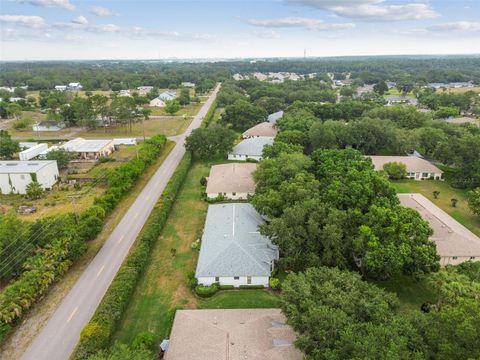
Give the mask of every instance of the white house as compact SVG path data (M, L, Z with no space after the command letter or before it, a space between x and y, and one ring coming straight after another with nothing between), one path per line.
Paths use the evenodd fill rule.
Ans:
M279 120L283 117L284 113L283 111L279 111L268 115L267 121L273 124L276 124L278 120Z
M183 82L182 81L181 86L185 87L189 87L191 88L195 87L195 83L191 82Z
M36 157L40 154L48 149L48 145L45 143L41 143L34 146L24 150L19 153L19 159L22 161L27 161L32 159Z
M155 97L157 98L152 99L149 104L150 107L164 107L166 102L159 97Z
M113 143L115 146L124 145L136 145L137 143L137 139L135 138L115 138L113 139Z
M268 237L261 235L258 228L264 221L251 204L243 203L232 203L228 204L209 205L203 234L200 252L195 275L199 284L208 285L215 283L222 285L232 285L236 287L243 285L258 285L269 286L269 278L274 268L274 263L279 257L278 247L272 244Z
M384 165L388 163L395 162L405 164L407 173L407 178L417 180L428 180L426 179L444 180L443 175L443 171L438 168L426 160L416 156L369 156L371 159L374 166L375 170L380 171L384 170Z
M33 181L39 182L43 189L50 189L57 181L59 174L56 160L46 161L36 160L34 161L0 161L0 189L3 194L16 193L25 195L27 186Z
M216 165L212 166L207 181L206 193L208 198L216 198L220 196L233 200L247 199L248 196L255 194L255 183L253 177L253 173L256 169L256 164L252 163L231 163L227 164Z
M233 148L232 152L228 154L228 160L235 160L246 161L247 159L251 159L259 161L263 159L263 149L265 145L272 145L274 141L274 137L251 137L243 140Z
M119 96L122 97L129 97L131 96L130 91L129 89L123 89L119 91Z
M480 261L480 238L467 229L421 194L398 194L402 206L414 209L419 212L422 218L427 221L433 230L433 234L429 239L436 243L437 253L440 257L440 266L453 265L457 265L466 261Z
M63 91L67 90L67 86L65 85L56 85L55 88L55 90L59 91Z
M32 127L33 131L40 132L59 131L65 128L65 124L60 122L50 121L42 121L42 122L34 124Z
M138 93L141 95L145 95L149 93L153 88L153 86L139 86L141 87L137 87Z
M114 150L114 141L111 139L100 139L88 140L81 138L76 138L61 145L60 147L70 152L76 153L78 158L83 159L89 160L97 159L100 157L105 157L110 155Z
M418 104L418 100L416 98L409 96L385 96L385 102L386 100L388 106L394 105L397 104L403 104L412 105L416 106Z
M159 98L164 101L169 101L174 100L177 96L175 91L166 91L159 94L158 98Z
M77 82L72 82L68 84L68 89L70 90L77 91L82 89L83 88L81 84Z
M21 150L25 150L33 147L39 144L37 143L39 142L19 142L19 145Z

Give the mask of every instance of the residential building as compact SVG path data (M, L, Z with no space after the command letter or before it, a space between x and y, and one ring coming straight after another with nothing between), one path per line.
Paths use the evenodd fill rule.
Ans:
M286 319L280 309L206 309L204 310L177 310L175 316L167 350L164 356L165 360L299 360L303 358L303 353L294 346L296 335L292 328L286 324Z
M385 96L385 101L386 101L388 106L389 106L397 104L403 104L412 105L416 106L418 104L418 100L416 98L409 96Z
M249 138L243 140L233 148L232 152L228 154L228 160L237 160L246 161L247 159L251 159L259 161L263 159L263 149L265 145L272 145L274 141L274 137L257 137L253 138Z
M268 115L267 121L273 124L276 124L278 120L279 120L283 117L284 113L283 111L279 111Z
M428 222L433 231L433 235L429 238L435 242L440 261L441 266L452 265L457 265L466 261L480 261L480 238L467 229L421 194L398 194L400 201L403 206L417 210L423 219Z
M33 131L40 132L59 131L65 128L65 124L61 122L51 121L42 121L42 122L34 124L32 127Z
M480 125L480 121L477 119L473 117L470 117L464 116L462 117L455 117L457 118L452 117L445 119L445 121L451 124L461 125L466 124L471 124Z
M273 123L267 122L262 122L247 130L241 135L244 139L248 138L257 137L274 137L278 134L276 133L278 132Z
M27 186L33 181L35 181L39 183L43 189L49 189L56 183L59 176L57 162L54 160L46 161L36 160L34 161L0 161L0 187L1 193L6 194L12 193L21 194L25 194Z
M159 97L155 97L157 98L152 99L149 104L150 107L164 107L166 102Z
M94 160L100 157L105 157L110 155L114 150L114 143L112 139L100 139L88 140L81 138L76 138L61 145L60 147L70 152L76 153L78 158L88 160Z
M215 283L237 287L241 285L258 285L269 286L269 278L274 268L274 263L279 257L278 247L272 244L268 237L261 235L258 227L265 222L258 212L249 203L230 203L224 204L209 205L203 233L200 252L195 275L199 284L208 285Z
M185 87L189 87L191 88L195 87L195 83L191 82L183 82L182 81L181 86Z
M113 141L114 146L127 145L136 145L137 143L137 139L135 138L114 138Z
M55 88L55 90L60 91L65 91L67 90L67 86L65 85L56 85Z
M123 89L119 91L119 96L122 97L129 97L131 96L130 91L129 89Z
M39 144L37 143L39 142L19 142L20 149L22 150L22 151L33 147Z
M206 193L208 198L217 198L219 195L232 200L246 199L255 193L255 183L253 177L253 173L256 169L256 164L252 163L228 163L230 164L212 165L207 181Z
M77 82L72 82L68 84L68 89L74 91L78 91L82 89L83 88L81 84Z
M15 87L8 87L2 86L1 85L0 90L11 92L13 93L15 91Z
M428 161L419 157L415 156L369 156L371 159L374 166L375 170L380 171L384 169L384 165L388 163L395 162L401 163L405 164L407 173L407 178L417 180L426 180L428 179L443 180L443 171L438 168L434 165Z
M177 96L175 91L166 91L159 94L159 96L157 97L166 102L166 101L170 101L176 99Z
M25 100L24 98L18 97L10 97L9 100L11 102L19 102L17 101Z
M32 159L36 157L40 154L48 149L48 145L45 143L41 143L34 146L24 150L19 153L19 159L22 161L27 161Z
M153 88L153 86L139 86L141 87L137 87L137 88L139 95L145 95L149 93Z

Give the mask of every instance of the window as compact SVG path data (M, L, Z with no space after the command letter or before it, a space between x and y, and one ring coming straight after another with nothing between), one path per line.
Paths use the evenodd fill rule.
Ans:
M236 192L234 192L233 191L232 196L236 196Z
M251 276L247 276L247 284L251 284L252 280Z
M234 280L239 280L239 278L240 277L236 276L235 275Z
M215 282L219 282L220 277L219 279L218 275L216 278L215 276Z
M455 260L459 257L456 256L453 256L452 259Z
M424 178L428 178L429 177L429 173L422 173L422 177Z
M471 256L470 259L471 260L475 260L475 256Z

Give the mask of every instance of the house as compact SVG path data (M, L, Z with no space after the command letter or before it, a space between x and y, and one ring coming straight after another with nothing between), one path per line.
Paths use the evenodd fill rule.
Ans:
M127 89L123 89L119 91L119 96L122 97L129 97L131 96L130 92L131 91Z
M195 87L195 83L191 82L182 82L181 85L183 87L189 87L191 88Z
M397 162L405 164L407 173L407 178L417 180L424 180L428 179L443 180L443 171L438 168L434 165L428 161L419 157L415 156L369 156L371 159L374 166L375 170L379 171L383 170L385 164L393 162Z
M274 141L274 137L257 137L253 138L249 138L243 140L233 148L232 152L228 154L228 160L237 160L246 161L247 159L251 159L259 161L263 159L263 149L265 145L272 145Z
M396 82L392 81L386 81L386 86L387 84L388 89L392 89L392 88L396 87Z
M82 89L83 88L81 84L77 82L72 82L68 84L68 89L74 91L78 91Z
M9 87L1 86L0 89L0 91L5 91L13 93L15 91L15 87Z
M81 138L76 138L61 145L60 148L67 150L65 151L73 152L77 154L78 158L88 160L94 160L100 157L105 157L110 155L114 150L114 143L112 139L100 139L88 140Z
M153 88L153 86L139 86L141 87L137 87L137 88L139 95L145 95L149 93Z
M473 124L480 125L480 121L473 117L469 117L463 116L465 117L458 117L456 118L452 117L445 119L445 121L451 124L459 125L466 124Z
M67 90L67 86L65 85L56 85L55 88L55 90L60 91L65 91Z
M216 198L219 196L234 200L243 199L247 199L248 196L255 194L255 183L253 177L253 173L256 169L256 164L252 163L231 163L212 166L207 181L206 193L208 198Z
M22 161L27 161L32 159L36 157L40 154L48 149L48 145L45 143L41 143L34 146L24 150L19 153L19 159Z
M177 310L170 335L168 349L164 356L165 360L297 360L303 359L303 353L294 346L296 335L292 328L286 324L286 319L280 309L205 309L203 310Z
M175 99L177 96L175 91L167 91L165 92L161 92L163 93L159 94L158 98L166 102L166 101L170 101Z
M22 150L22 151L33 147L39 144L37 143L39 142L19 142L20 149Z
M398 194L402 206L417 210L423 219L428 222L433 231L433 235L429 238L435 242L440 261L441 266L452 265L456 265L466 261L480 261L480 238L467 229L421 194Z
M339 86L348 86L352 85L353 81L352 79L347 79L349 78L342 80L334 80L334 85Z
M19 102L17 101L25 100L24 98L18 97L10 97L9 100L11 102Z
M137 139L135 138L114 138L113 141L114 146L127 145L136 145L137 143Z
M257 137L274 137L278 134L276 133L278 132L273 123L267 122L262 122L247 130L241 135L244 139L248 138Z
M37 160L35 161L0 161L0 189L3 194L15 193L20 194L25 194L27 186L33 181L35 181L39 183L43 189L50 189L57 181L59 174L56 160L45 161Z
M418 104L418 100L416 98L409 96L385 96L385 101L386 101L388 106L390 106L396 104L403 104L412 105L416 106Z
M51 121L42 121L42 122L34 124L32 127L33 131L39 132L58 131L63 130L61 129L65 128L65 124L61 122Z
M260 234L258 227L264 223L263 219L250 203L229 203L223 204L209 205L203 233L200 252L195 275L199 284L208 285L215 283L222 285L232 285L236 287L243 285L258 285L269 286L269 278L274 268L274 263L279 257L278 247L272 244L268 237Z
M166 102L159 97L155 97L157 98L152 99L149 104L150 107L164 107Z
M278 120L279 120L283 117L284 113L283 111L279 111L268 115L267 121L273 124L276 124Z

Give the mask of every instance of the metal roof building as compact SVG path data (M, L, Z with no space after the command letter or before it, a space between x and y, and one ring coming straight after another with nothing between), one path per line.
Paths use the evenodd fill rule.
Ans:
M255 137L242 140L239 144L236 145L228 156L228 160L245 160L249 158L257 160L261 160L263 155L263 149L265 145L272 145L274 141L274 137Z
M268 116L267 121L271 123L276 124L278 120L282 118L284 114L284 111L280 111L273 113L269 115Z

